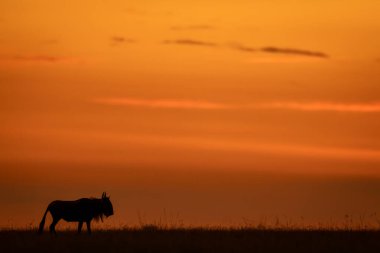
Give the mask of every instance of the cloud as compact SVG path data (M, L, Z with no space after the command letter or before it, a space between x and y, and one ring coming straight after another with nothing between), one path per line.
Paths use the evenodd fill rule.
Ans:
M130 38L126 38L122 36L114 36L112 37L111 38L111 42L114 44L130 43L134 43L136 42L135 40Z
M295 55L308 57L325 58L329 58L329 55L323 52L291 48L268 47L257 48L246 46L236 43L230 44L227 46L232 49L244 52L253 53L261 52L265 53L274 54L278 54ZM185 45L206 46L213 47L220 46L216 43L212 42L207 42L199 40L187 39L180 39L176 40L166 40L162 43L169 44L180 44Z
M252 57L248 59L245 60L246 62L251 63L269 64L276 63L276 64L281 63L286 63L284 64L293 63L303 63L314 62L321 59L314 57L292 57L282 56L280 57L276 55L277 56L271 56L263 55L265 56Z
M342 103L320 102L274 102L270 103L265 103L253 105L252 107L258 109L275 109L284 110L303 111L320 112L324 111L337 112L350 112L363 113L380 112L380 102L368 103Z
M311 112L330 112L353 113L380 113L380 102L366 103L342 103L320 102L300 102L286 101L262 103L235 104L196 100L168 99L144 99L123 97L125 98L95 98L92 102L99 104L114 106L148 107L149 108L174 109L194 109L217 110L279 110Z
M66 58L56 56L46 55L14 55L12 56L4 56L0 57L1 60L4 61L11 61L30 62L41 62L54 63L64 61L68 59Z
M330 57L325 53L316 51L314 51L292 48L288 48L268 47L256 48L240 45L242 44L232 44L231 43L230 48L241 51L246 52L252 53L261 52L273 54L282 54L295 55L311 57L328 58Z
M259 50L267 53L282 54L296 55L312 57L329 58L330 57L326 54L322 52L305 50L300 49L288 48L268 47L264 47Z
M195 30L214 30L215 28L214 26L206 25L190 25L186 26L172 26L170 29L174 31L178 31Z
M259 50L251 47L249 47L238 44L231 44L230 46L231 48L245 52L256 52Z
M215 43L211 42L207 42L198 40L186 39L180 39L176 40L166 40L162 42L165 44L171 44L188 45L199 46L214 47L219 46Z
M205 101L193 100L188 100L166 99L147 99L125 98L102 98L98 99L94 99L93 102L100 104L118 106L124 106L143 107L154 108L177 109L197 109L212 110L229 109L231 106L224 104Z
M329 159L333 159L375 161L380 161L380 150L374 149L346 148L342 148L323 146L320 147L316 146L311 146L290 144L270 143L255 143L242 141L209 139L198 139L192 138L187 140L186 146L190 147L194 146L200 149L213 150L236 151L258 153L267 153L303 157L321 157Z

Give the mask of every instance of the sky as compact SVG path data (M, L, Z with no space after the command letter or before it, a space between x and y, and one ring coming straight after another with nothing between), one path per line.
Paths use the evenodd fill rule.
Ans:
M284 0L207 0L146 0L142 1L102 0L1 0L0 8L0 227L36 225L50 201L57 199L69 200L92 196L99 197L104 190L110 194L115 207L115 216L105 222L114 226L154 222L183 223L190 225L233 225L279 219L306 224L325 222L341 223L347 215L356 219L367 217L377 222L376 213L380 212L380 20L380 6L378 0L314 0L306 1Z

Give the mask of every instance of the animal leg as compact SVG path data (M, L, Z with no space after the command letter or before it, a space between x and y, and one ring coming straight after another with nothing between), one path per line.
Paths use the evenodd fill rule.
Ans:
M83 222L79 222L78 225L78 234L81 233L82 228L83 224Z
M53 221L49 227L50 231L51 234L55 234L56 235L55 227L57 223L58 223L60 219L54 218L53 217Z
M88 234L91 234L91 221L87 221L86 223L87 227L87 230Z

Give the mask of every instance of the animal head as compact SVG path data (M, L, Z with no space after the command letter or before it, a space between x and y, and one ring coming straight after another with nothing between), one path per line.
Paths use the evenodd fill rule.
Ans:
M111 204L110 197L106 195L106 192L103 192L102 197L102 211L105 216L108 217L114 214L113 209L112 202Z

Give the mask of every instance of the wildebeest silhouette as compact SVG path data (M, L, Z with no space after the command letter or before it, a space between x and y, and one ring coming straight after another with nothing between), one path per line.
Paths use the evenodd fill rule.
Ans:
M109 217L114 214L112 204L109 198L104 191L101 198L83 198L73 201L62 201L58 200L51 202L48 206L40 223L38 233L42 234L44 227L46 216L49 211L52 216L53 220L49 228L51 234L56 234L55 227L58 222L62 219L68 222L78 222L78 233L80 233L82 228L83 222L86 222L87 228L88 233L91 234L91 222L93 219L97 220L101 219L103 222L103 216Z

